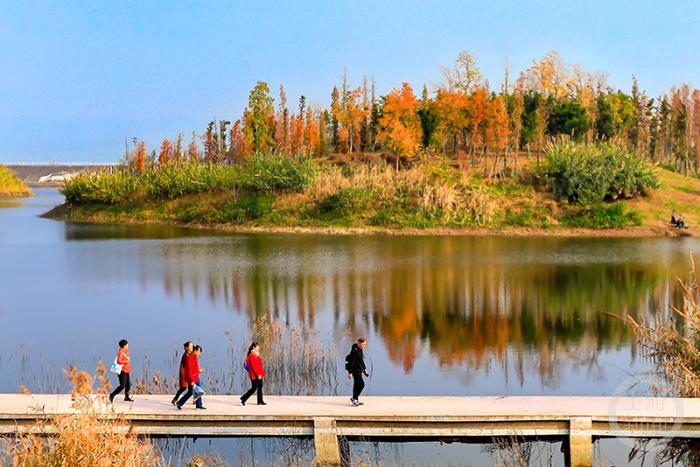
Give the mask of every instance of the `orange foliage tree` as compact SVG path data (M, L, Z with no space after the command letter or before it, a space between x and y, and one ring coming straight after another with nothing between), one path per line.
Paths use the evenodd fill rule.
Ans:
M162 142L159 153L158 158L158 162L160 166L167 165L172 158L173 146L170 140L166 138Z
M187 157L189 161L194 161L199 159L199 149L196 140L197 137L196 132L192 132L192 139L187 149Z
M352 152L360 146L360 128L363 121L369 114L368 109L363 107L358 101L362 94L362 89L348 90L344 88L343 93L339 102L334 102L333 114L339 126L338 133L338 150L343 153Z
M508 112L505 104L502 98L499 96L493 99L489 106L486 133L486 145L497 153L503 152L506 148L508 144L510 132L510 125Z
M467 124L467 109L469 98L467 94L460 90L441 90L437 91L434 108L438 119L438 123L435 133L435 139L441 142L443 151L446 151L448 143L451 142L455 152L458 148L459 136Z
M403 156L411 155L417 152L420 147L423 134L420 119L417 112L420 104L409 84L404 82L402 88L393 90L386 98L382 116L379 121L380 129L377 135L378 140L396 155Z
M244 158L249 154L249 150L246 141L242 128L241 120L236 120L230 130L229 144L228 159L230 163L233 162L238 161Z
M146 147L144 141L140 141L137 146L135 150L134 159L134 163L138 172L142 174L145 170L145 164L147 152Z

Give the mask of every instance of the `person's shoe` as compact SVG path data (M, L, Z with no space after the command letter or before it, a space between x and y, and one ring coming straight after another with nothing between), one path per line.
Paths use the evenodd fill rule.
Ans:
M200 407L196 407L197 410L206 410L206 407L202 406Z
M245 406L245 400L242 398L240 398L241 404L243 406Z
M110 394L109 397L109 403L112 404L113 402L114 397Z
M177 406L177 400L175 399L174 398L171 402L171 404L175 406L176 404Z
M256 404L258 405L268 405L264 402L260 402L258 403Z
M127 402L134 402L134 399L133 399L129 397L125 397L124 401Z
M176 406L178 410L182 410L182 406L180 404L176 404Z
M352 398L351 399L351 404L355 407L357 407L362 404L357 400Z

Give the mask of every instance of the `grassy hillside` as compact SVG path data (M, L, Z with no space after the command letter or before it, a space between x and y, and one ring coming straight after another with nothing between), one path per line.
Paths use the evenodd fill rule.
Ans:
M684 175L664 169L659 171L661 185L660 189L654 191L647 197L636 199L629 203L630 208L638 210L642 219L641 226L652 229L666 229L673 209L679 215L683 214L690 227L691 233L700 222L700 179Z
M5 167L0 165L0 197L16 197L29 196L31 193L24 183L12 172Z

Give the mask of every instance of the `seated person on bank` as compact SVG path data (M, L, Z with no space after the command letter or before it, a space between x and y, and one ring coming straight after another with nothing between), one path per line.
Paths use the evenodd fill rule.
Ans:
M684 217L682 214L678 219L676 223L676 227L680 229L684 228L687 229L688 227L685 222Z
M677 211L673 210L671 216L670 224L674 226L677 226L678 218L677 220L676 212Z

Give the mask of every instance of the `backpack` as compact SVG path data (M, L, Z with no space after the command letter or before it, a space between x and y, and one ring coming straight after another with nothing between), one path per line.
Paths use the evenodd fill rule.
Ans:
M244 361L243 366L246 372L249 372L250 370L250 365L248 360L247 357Z
M346 355L345 360L345 369L349 374L351 371L351 367L352 353L350 353Z

